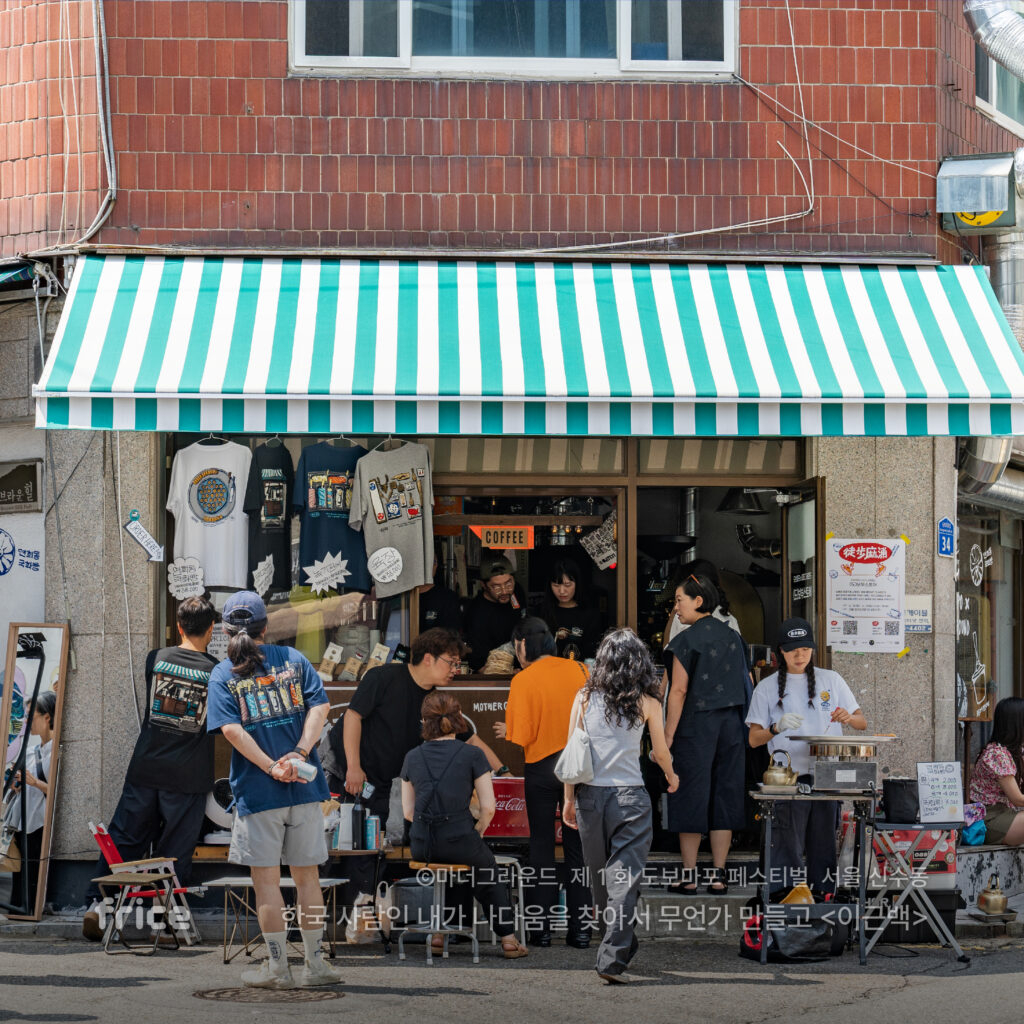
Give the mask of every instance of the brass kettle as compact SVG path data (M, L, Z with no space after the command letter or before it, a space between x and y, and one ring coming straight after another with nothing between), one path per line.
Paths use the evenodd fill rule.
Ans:
M1001 889L998 874L993 874L990 878L987 886L980 894L977 901L978 909L987 914L1000 915L1006 913L1008 900L1007 896Z
M763 776L763 784L773 786L789 786L796 785L798 780L798 773L791 766L791 759L788 751L782 750L774 752L771 756L770 763ZM784 767L773 760L777 754L784 754L788 764Z

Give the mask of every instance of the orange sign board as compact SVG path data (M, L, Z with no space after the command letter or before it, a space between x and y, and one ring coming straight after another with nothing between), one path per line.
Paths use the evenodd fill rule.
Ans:
M476 526L472 525L468 527L472 533L479 538L483 547L502 550L509 549L532 549L534 545L534 526Z

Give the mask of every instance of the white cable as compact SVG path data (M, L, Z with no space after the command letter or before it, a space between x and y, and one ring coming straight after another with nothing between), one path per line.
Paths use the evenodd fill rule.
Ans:
M804 115L805 111L802 81L799 69L791 11L790 0L785 0L785 4L791 39L791 47L794 63L794 70L797 83L801 118L803 125L805 149L805 154L808 164L809 193L812 207L814 202L813 166L807 121Z
M119 441L120 431L114 430L116 449L116 474L115 487L117 522L116 526L120 549L120 555L123 591L125 607L128 658L130 673L132 699L136 712L139 729L142 729L142 716L139 704L134 671L134 664L132 652L129 597L127 587L127 579L123 538L123 521L121 505L121 480L120 447Z
M903 170L937 180L937 175L911 166L907 163L880 157L872 152L859 146L824 128L812 120L808 119L779 100L734 72L733 77L752 91L768 100L774 106L799 119L819 132L878 162L895 166ZM785 83L771 83L780 85Z

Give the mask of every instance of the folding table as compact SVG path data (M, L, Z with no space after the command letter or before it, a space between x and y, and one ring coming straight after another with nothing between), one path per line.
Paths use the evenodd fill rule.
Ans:
M909 899L917 906L932 931L943 945L953 948L959 962L970 962L932 902L926 888L927 868L941 846L941 841L936 842L915 867L914 856L926 832L936 831L950 833L952 840L956 831L963 826L963 822L929 823L896 823L876 819L871 825L879 852L876 856L879 862L881 887L868 903L868 908L884 907L887 893L898 893L879 927L867 942L864 955L870 952L882 935L888 922ZM914 838L906 851L899 850L893 835L896 832L915 832Z

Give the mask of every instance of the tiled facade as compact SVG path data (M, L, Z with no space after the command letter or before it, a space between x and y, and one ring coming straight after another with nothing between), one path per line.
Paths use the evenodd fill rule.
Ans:
M735 81L660 81L542 82L288 76L287 0L106 0L113 124L120 192L112 216L94 240L102 243L212 247L519 248L578 245L693 232L801 212L807 205L806 191L784 145L814 182L815 212L773 226L676 239L673 249L737 252L895 252L958 259L956 242L937 229L933 176L942 157L955 153L1010 150L1020 141L974 110L973 44L957 0L790 0L801 91L797 86L786 5L772 0L741 0L739 75L764 93ZM98 206L103 180L94 109L91 3L3 0L0 9L0 233L4 255L76 239ZM809 170L803 133L792 115L802 104L811 121ZM80 41L60 47L62 7L71 15L63 35ZM83 195L77 192L80 140Z

